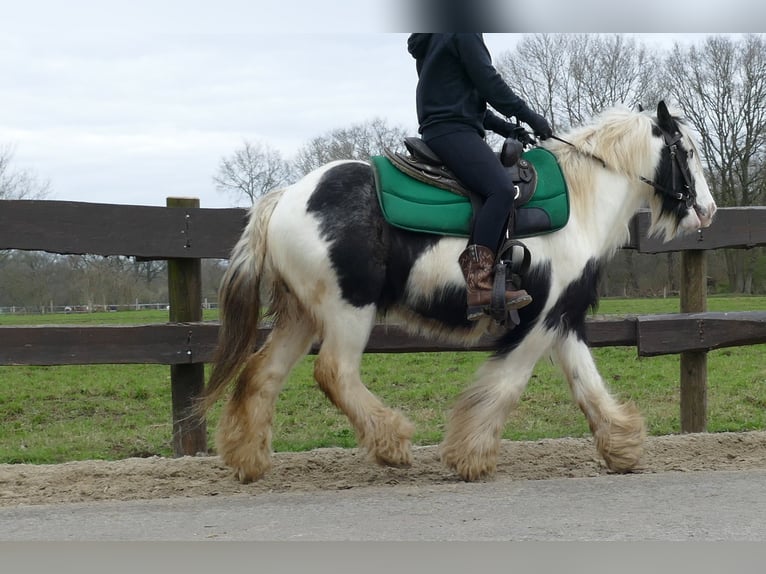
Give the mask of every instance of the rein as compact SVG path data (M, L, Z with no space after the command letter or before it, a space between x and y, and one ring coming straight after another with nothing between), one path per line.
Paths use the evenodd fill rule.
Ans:
M581 154L589 157L601 163L603 167L607 169L611 169L606 162L606 161L591 152L579 148L574 144L569 141L559 137L555 135L551 135L550 138L558 141L570 146L571 147Z
M662 132L665 143L665 147L669 148L672 165L672 173L673 189L669 190L663 186L653 181L642 176L635 176L638 180L650 186L671 198L680 201L684 201L687 208L691 208L694 204L694 198L691 192L691 185L687 171L681 168L678 156L678 143L681 139L681 135L677 132L672 136L663 130ZM551 135L550 137L571 147L581 154L589 157L599 162L606 169L612 169L607 162L597 155L591 152L581 149L571 142L559 137L555 135ZM677 187L676 183L679 171L683 178L683 191L676 191Z

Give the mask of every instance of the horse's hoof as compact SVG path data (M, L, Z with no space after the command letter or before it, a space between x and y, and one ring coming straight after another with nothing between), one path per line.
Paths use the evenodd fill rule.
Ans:
M372 427L378 430L376 435L367 435L362 441L373 459L380 465L394 467L410 467L412 462L411 438L414 433L415 427L404 415L397 411L384 411L385 416L381 417L378 424Z
M235 449L232 451L218 451L222 461L225 465L233 470L234 476L237 480L243 484L248 484L261 478L272 468L272 461L270 452L247 451L243 452L242 449Z
M241 484L248 484L258 480L263 477L270 468L271 465L266 466L268 467L255 469L247 469L240 467L234 467L234 476Z
M496 469L496 465L487 465L479 467L473 467L466 465L464 466L460 466L455 469L458 474L463 481L470 482L478 481L484 479L489 478L494 475Z
M391 453L383 454L378 452L373 455L376 463L382 466L385 466L397 468L409 468L412 464L412 453L408 445L406 449L397 453Z
M413 459L410 438L402 438L400 434L395 440L390 441L386 441L382 444L375 444L369 451L377 464L384 466L402 468L411 467ZM407 432L407 437L411 436L411 432Z
M610 471L617 473L627 473L637 469L643 456L646 436L646 429L644 420L634 403L626 403L620 406L619 417L614 416L609 423L597 429L594 435L596 446Z
M496 462L492 462L487 460L480 460L476 459L471 462L469 459L452 457L442 453L442 463L458 474L461 479L467 482L472 482L484 479L493 476L496 470Z

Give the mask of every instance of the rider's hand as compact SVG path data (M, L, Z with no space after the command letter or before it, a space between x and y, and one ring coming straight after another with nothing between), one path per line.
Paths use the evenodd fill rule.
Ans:
M530 126L537 137L541 140L546 140L552 136L552 130L550 125L546 119L541 115L534 112L531 112L526 119L526 123Z
M512 136L521 142L525 147L530 146L535 146L536 142L530 133L523 127L519 126L514 127Z

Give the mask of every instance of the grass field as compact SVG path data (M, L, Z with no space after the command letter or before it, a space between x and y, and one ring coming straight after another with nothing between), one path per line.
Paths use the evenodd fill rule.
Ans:
M47 463L89 459L119 459L134 456L171 455L170 367L153 365L88 365L52 367L0 367L0 463L26 462ZM416 444L435 444L441 439L448 410L457 394L468 385L476 368L487 357L487 353L455 352L408 354L369 354L363 358L362 374L366 384L388 404L402 410L417 425ZM711 432L766 429L766 344L713 351L708 356L708 428ZM677 356L638 358L635 348L594 348L594 356L605 379L618 397L635 401L645 416L651 435L679 433L679 362ZM353 433L345 418L325 399L312 380L313 357L306 357L296 368L278 401L273 446L278 451L356 445ZM588 436L586 419L572 403L566 383L548 361L540 362L516 411L510 416L504 438L532 440L545 437ZM0 315L0 324L142 324L168 321L166 311L126 311L99 314L24 316ZM597 314L629 315L677 312L678 298L633 300L604 299ZM766 297L710 297L707 303L710 311L766 310ZM220 406L209 416L210 447ZM205 311L205 320L216 319L216 311Z

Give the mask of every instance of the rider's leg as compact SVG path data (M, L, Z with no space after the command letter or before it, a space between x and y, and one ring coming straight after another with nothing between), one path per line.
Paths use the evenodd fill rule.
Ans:
M491 295L494 278L494 268L496 253L505 234L507 221L513 207L514 184L497 156L482 138L475 131L457 131L428 139L427 144L466 187L484 198L483 206L476 215L474 220L471 245L460 255L459 262L466 280L467 292L468 318L472 320L480 318L491 302ZM530 303L532 299L525 290L505 290L506 309L518 309Z

